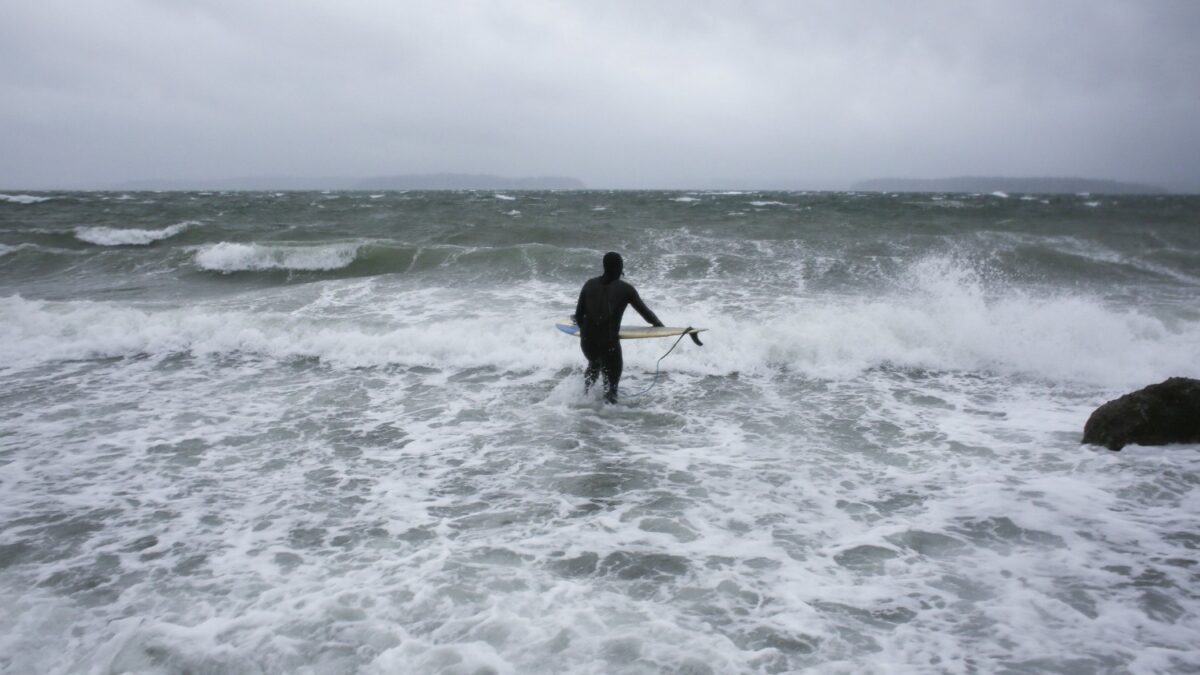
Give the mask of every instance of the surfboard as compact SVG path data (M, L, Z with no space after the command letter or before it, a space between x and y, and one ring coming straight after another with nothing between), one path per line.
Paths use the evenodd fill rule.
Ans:
M622 325L619 332L620 339L636 339L669 337L687 334L696 334L708 330L703 328L669 327L639 326ZM569 318L561 320L555 324L559 331L579 338L579 327Z

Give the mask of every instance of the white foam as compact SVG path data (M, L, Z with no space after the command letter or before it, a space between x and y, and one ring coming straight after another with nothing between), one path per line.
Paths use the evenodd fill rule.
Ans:
M143 246L174 236L193 226L199 225L200 221L186 221L158 230L126 228L115 228L99 226L93 227L78 227L75 231L75 236L82 241L102 246L130 246L134 245Z
M777 206L786 206L787 204L783 202L777 201L770 201L772 200L763 201L753 201L747 202L751 205L756 207Z
M493 195L495 199L507 201L515 201L517 198L506 194L497 193Z
M1031 297L986 283L955 260L929 258L904 271L895 291L856 302L834 295L792 298L660 278L640 287L663 319L707 324L704 348L681 342L652 394L611 407L581 393L579 342L550 327L574 294L542 281L462 289L384 278L291 285L177 306L0 299L0 369L28 395L1 400L5 486L0 501L12 563L0 575L0 650L12 672L810 672L1171 672L1200 664L1190 533L1200 509L1196 447L1115 453L1078 446L1078 429L1098 392L1051 383L1062 368L1029 379L981 372L902 372L910 364L1022 372L1067 351L1054 345L1067 325L1110 331L1134 367L1179 346L1152 330L1130 343L1122 331L1145 320L1084 296ZM626 342L626 392L643 383L668 341ZM180 353L198 358L67 362L20 374L14 368L59 359ZM1075 343L1076 359L1094 369L1114 347ZM816 372L838 359L825 382L792 375Z
M771 373L781 368L839 381L878 366L973 372L993 372L1052 381L1118 387L1139 386L1174 375L1200 375L1200 322L1193 319L1164 320L1145 310L1111 306L1102 299L1082 293L1034 294L1004 286L988 286L975 271L950 259L932 258L915 263L898 281L896 290L871 297L784 296L740 306L733 296L725 309L711 298L704 301L705 313L688 312L687 323L712 329L708 346L671 365L699 373ZM659 300L667 306L688 307L686 299ZM739 320L749 311L754 321Z
M25 194L16 195L0 194L0 202L20 204L34 204L49 201L52 197L43 197Z
M197 252L194 259L196 265L202 269L227 273L243 271L285 270L308 271L325 271L344 268L353 263L362 245L355 243L316 245L312 246L247 244L230 242L221 242L206 247Z
M499 324L494 317L419 322L414 325L370 324L250 310L231 310L217 307L161 310L106 303L80 302L48 303L11 296L0 301L0 362L13 365L70 359L180 353L205 354L255 354L275 359L316 358L335 366L356 367L392 364L471 367L490 366L517 369L557 368L578 362L578 345L554 331L550 321L542 325Z
M1008 194L1002 191L995 191L990 194L993 196L1006 199L1010 196Z
M1200 376L1200 322L1180 320L1170 324L1134 309L1114 309L1098 299L1080 295L1034 296L1011 290L991 294L971 271L944 260L932 259L913 266L901 281L911 289L872 299L780 298L748 308L742 295L709 297L705 304L695 304L674 292L694 293L690 286L658 289L653 305L678 308L666 321L710 328L705 349L688 349L670 358L669 369L700 375L772 375L782 369L840 381L879 366L972 372L996 372L1059 382L1075 382L1118 387L1157 381L1171 375ZM0 302L0 361L26 365L63 359L179 353L216 354L249 353L277 359L314 358L336 366L356 367L401 364L440 367L493 367L508 371L541 371L579 365L577 344L553 331L551 318L562 313L527 302L551 291L531 286L484 293L471 306L495 309L464 318L452 288L435 297L389 294L386 306L376 304L369 324L341 312L338 319L202 306L186 310L141 308L105 303L32 301L13 296ZM289 252L225 247L211 254L221 270L264 269L294 265L331 265L352 259L353 247ZM633 341L626 348L626 369L651 368L665 341ZM550 319L520 323L507 320L514 312L537 317L540 309ZM754 311L754 322L740 319L745 311Z
M695 202L700 200L698 198L685 196L680 196L682 197L672 198L671 201L685 203Z
M521 215L521 211L516 209L513 209L508 211L503 215L513 216L513 217Z
M1086 201L1088 202L1084 202L1085 206L1086 206L1093 208L1098 207L1102 204L1101 203L1100 201Z
M570 307L599 250L528 244L473 248L424 242L435 272L286 283L198 280L203 294L101 294L105 302L0 298L0 378L13 394L1 396L0 671L41 672L797 673L1178 672L1199 666L1194 525L1200 515L1200 454L1196 446L1107 450L1079 446L1079 430L1092 407L1131 387L1199 369L1200 317L1187 303L1191 282L1086 291L1071 283L1027 292L965 262L1035 245L1101 260L1122 254L1095 239L1026 232L1009 241L1008 227L965 242L963 258L931 256L906 266L907 248L873 268L875 246L834 250L807 237L759 239L696 227L642 233L623 246L644 247L630 278L666 323L706 325L703 348L682 340L649 394L610 406L582 392L580 342L551 327ZM625 342L623 395L644 388L670 339ZM190 248L245 266L343 245L258 242L258 249ZM1173 239L1152 244L1181 270L1192 257ZM487 272L443 262L460 256L481 258ZM1127 289L1145 292L1134 300L1105 301Z
M913 290L880 298L830 301L818 298L796 304L788 313L760 316L757 326L737 325L722 317L692 319L693 323L736 332L729 340L713 340L713 348L696 355L713 365L752 371L779 365L838 380L880 365L946 370L991 371L1050 379L1118 386L1156 381L1172 375L1200 375L1200 322L1169 323L1133 309L1117 309L1086 295L1034 296L1010 288L991 294L972 270L935 257L912 266L901 282Z

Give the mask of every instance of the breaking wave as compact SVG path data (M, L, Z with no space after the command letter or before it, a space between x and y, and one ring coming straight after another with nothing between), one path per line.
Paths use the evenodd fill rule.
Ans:
M1004 373L1043 380L1118 386L1174 375L1199 375L1200 321L1183 318L1168 320L1135 310L1114 308L1090 296L1031 297L1017 290L990 295L971 273L936 259L913 266L906 281L913 289L884 297L843 302L805 298L761 308L755 321L740 320L729 308L700 306L688 311L687 323L710 328L705 348L673 360L671 370L723 377L735 373L769 377L785 371L840 381L879 367L937 371ZM282 359L313 358L336 366L369 367L396 364L441 367L493 367L501 370L534 371L575 366L579 359L576 344L551 330L554 312L549 307L538 321L539 306L515 307L504 297L476 299L485 314L468 317L409 317L414 323L371 323L343 317L299 320L290 313L241 312L215 306L169 310L150 310L109 303L31 301L15 296L0 301L0 358L9 363L33 363L51 360L179 353L242 353ZM353 257L354 247L303 253L289 264L332 265ZM639 343L625 355L631 368L654 351ZM518 297L539 297L545 293L532 288ZM511 321L512 314L531 316L531 321ZM245 264L281 264L282 257L259 262ZM386 302L404 302L398 295Z
M51 197L43 197L25 194L16 195L0 194L0 202L28 205L48 201L52 199Z
M354 261L362 245L357 243L313 246L291 245L270 245L221 242L204 248L195 254L195 264L202 269L226 273L249 271L283 270L306 271L327 271L345 268Z
M100 226L75 228L75 237L82 241L101 246L145 246L174 236L195 225L200 225L199 221L185 221L162 229L156 229L113 228Z

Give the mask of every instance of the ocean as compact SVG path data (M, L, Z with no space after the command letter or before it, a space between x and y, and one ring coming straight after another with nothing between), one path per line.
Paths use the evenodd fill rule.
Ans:
M1079 444L1085 419L1102 402L1170 376L1200 377L1200 196L692 192L11 192L0 196L0 671L11 673L849 673L1200 673L1200 447L1190 445L1106 450ZM674 339L626 341L623 395L615 406L583 391L579 341L554 329L609 249L624 254L626 278L667 325L707 327L702 348L685 340L654 369Z

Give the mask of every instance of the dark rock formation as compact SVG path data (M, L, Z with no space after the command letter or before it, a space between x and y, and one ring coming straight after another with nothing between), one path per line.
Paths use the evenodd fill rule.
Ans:
M1158 445L1173 443L1200 443L1200 380L1178 377L1173 377L1161 383L1152 385L1103 404L1092 413L1085 425L1082 442L1106 447L1111 450L1119 450L1127 444Z

